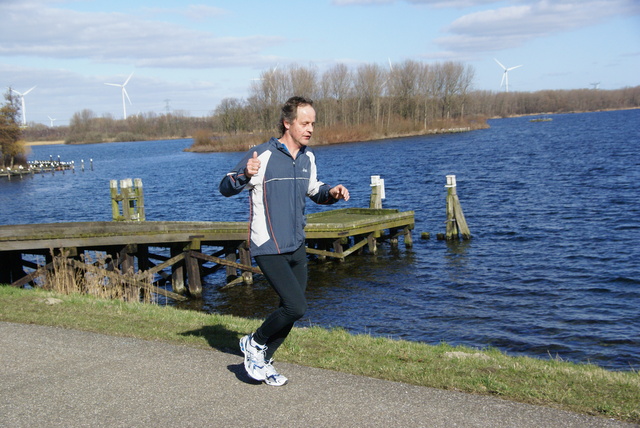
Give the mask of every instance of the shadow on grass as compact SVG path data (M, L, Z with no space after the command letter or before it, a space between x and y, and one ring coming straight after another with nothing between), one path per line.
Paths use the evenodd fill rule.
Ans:
M183 336L190 336L201 337L205 339L211 348L215 349L221 352L236 355L243 356L238 345L239 340L244 334L239 332L230 330L221 325L210 325L198 329L179 333Z

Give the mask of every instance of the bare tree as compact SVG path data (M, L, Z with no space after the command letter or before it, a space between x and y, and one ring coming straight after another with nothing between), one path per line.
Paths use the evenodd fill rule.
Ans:
M355 96L357 99L357 123L370 120L379 126L381 118L381 102L384 89L388 79L380 66L376 64L363 64L358 67L355 74L354 86Z
M461 63L448 61L442 64L438 64L435 68L434 91L439 100L441 111L441 117L447 119L454 117L462 117L466 98L474 77L474 70L470 66L466 67Z
M231 134L232 133L236 134L240 130L245 129L244 110L244 106L241 100L234 98L224 98L214 112L221 124L223 131Z
M435 112L434 109L435 100L434 85L435 75L432 67L426 64L422 64L419 70L418 85L417 91L421 100L421 111L423 123L423 129L426 129L430 120L433 120Z
M249 89L250 95L248 99L248 104L252 107L253 111L258 113L262 129L269 129L273 127L277 120L278 116L277 107L283 104L290 95L290 80L287 75L277 66L272 69L262 72L259 78L253 81Z
M391 78L389 82L389 97L393 100L395 107L394 111L405 119L413 117L417 117L416 104L417 96L419 92L420 64L412 60L406 60L390 72Z
M317 79L317 71L315 68L292 65L289 70L290 74L291 94L307 97L315 100L319 94Z
M330 105L339 105L337 114L332 114L332 109L329 108L327 113L329 113L327 124L331 124L335 122L339 122L348 123L348 118L345 110L345 106L351 95L353 84L352 76L350 71L346 65L342 63L338 63L333 67L327 70L323 75L321 84L323 89L322 98Z

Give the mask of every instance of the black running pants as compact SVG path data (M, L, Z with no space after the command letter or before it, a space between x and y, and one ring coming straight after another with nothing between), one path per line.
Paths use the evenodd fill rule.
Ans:
M269 315L254 334L254 339L258 344L267 344L266 359L270 359L278 348L282 344L292 328L295 322L303 316L307 308L305 293L307 284L307 259L304 243L300 248L291 253L255 256L255 260L273 289L277 292L280 298L279 308Z

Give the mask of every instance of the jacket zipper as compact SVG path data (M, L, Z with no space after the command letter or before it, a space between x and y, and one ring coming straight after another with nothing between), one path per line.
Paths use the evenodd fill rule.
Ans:
M294 212L293 233L293 242L295 242L297 238L296 234L298 221L297 200L297 178L296 161L292 157L293 175L293 182L294 186L293 190L294 204Z

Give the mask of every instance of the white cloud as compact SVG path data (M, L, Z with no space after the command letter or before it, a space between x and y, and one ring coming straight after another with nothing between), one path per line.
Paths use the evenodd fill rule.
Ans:
M184 13L189 19L196 21L202 21L211 18L215 18L223 16L227 14L225 10L220 8L206 5L199 4L197 5L189 5L187 9Z
M340 6L349 5L373 5L390 4L404 2L417 5L423 5L432 6L438 8L466 8L480 6L498 2L495 0L333 0L332 4Z
M216 19L228 15L230 11L217 7L200 4L191 4L184 8L146 7L142 9L143 11L153 15L180 15L185 17L192 21L200 22L212 19Z
M605 1L601 0L579 2L575 1L553 1L542 0L524 4L506 7L467 14L457 19L443 30L451 34L440 38L435 41L446 50L463 53L500 50L520 46L530 40L552 34L595 25L609 18L630 13L638 13L638 8L632 1L626 0Z
M270 36L228 37L214 37L208 32L193 30L171 23L156 21L146 21L121 13L92 13L50 8L27 3L2 3L0 8L3 18L0 30L0 55L11 56L36 56L61 59L87 58L95 62L120 63L142 67L164 67L197 68L233 66L261 61L261 50L284 42L282 38ZM186 14L200 13L210 17L223 13L218 9L200 5L186 9Z
M332 0L332 4L339 6L350 5L369 5L388 4L395 3L396 0Z

